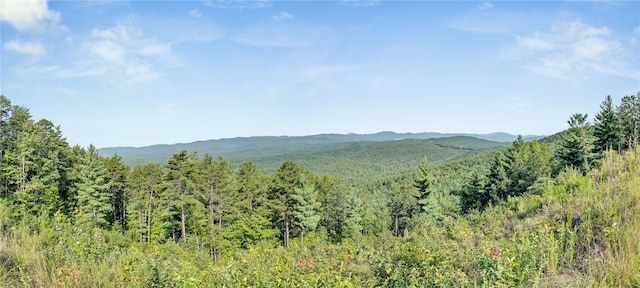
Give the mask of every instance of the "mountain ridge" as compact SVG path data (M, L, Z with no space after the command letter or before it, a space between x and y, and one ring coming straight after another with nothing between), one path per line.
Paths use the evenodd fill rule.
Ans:
M517 139L518 135L502 132L480 133L453 133L431 132L405 132L381 131L374 133L325 133L297 136L280 135L244 136L220 138L173 143L169 144L165 143L161 143L141 146L111 146L98 148L98 150L108 151L114 149L134 149L183 145L187 145L199 143L252 140L269 139L316 139L324 137L336 137L352 138L346 142L369 141L386 141L404 139L427 139L460 136L467 136L489 141L502 142L511 142ZM529 141L541 139L548 135L535 135L521 135L525 141Z
M127 164L137 164L155 162L162 163L172 155L183 150L196 151L200 154L207 153L214 156L223 156L232 160L248 160L263 159L267 157L274 157L315 153L343 148L353 143L377 143L402 140L421 140L440 139L460 137L469 137L474 139L493 142L498 145L514 141L518 136L502 132L484 134L427 132L419 133L399 133L387 131L370 134L320 134L304 136L261 136L228 138L197 141L187 143L167 144L161 144L139 147L110 147L97 149L99 153L104 156L120 155ZM526 140L540 139L542 136L533 135L522 137Z

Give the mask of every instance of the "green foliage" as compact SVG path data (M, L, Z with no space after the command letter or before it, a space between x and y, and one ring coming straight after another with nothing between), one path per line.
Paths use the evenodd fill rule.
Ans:
M77 191L77 221L85 227L93 228L94 227L104 227L108 224L107 217L112 210L111 201L111 196L108 192L109 185L106 178L107 172L102 165L100 157L97 153L94 146L92 144L87 151L83 159L79 166L79 181L76 185Z
M302 167L291 161L284 161L281 165L273 179L273 183L269 193L270 205L273 210L275 219L274 223L282 223L283 241L285 247L289 248L289 242L291 226L291 212L294 208L296 204L292 196L295 192L295 189L298 189L302 187L304 170Z
M358 172L365 179L355 182L345 174L312 174L294 161L284 161L273 174L263 174L253 162L244 162L236 168L230 159L178 152L165 164L138 165L129 169L118 156L104 158L97 155L95 148L68 147L58 128L48 121L32 121L26 108L12 106L6 97L0 97L0 285L10 287L396 287L640 287L640 152L603 150L599 165L592 165L584 149L575 154L581 161L554 171L552 154L567 156L567 148L587 147L590 127L584 114L575 114L569 130L544 141L526 142L520 137L507 148L496 153L492 145L478 149L463 146L469 140L463 137L430 141L396 141L375 147L369 143L341 146L359 160L373 159L361 149L390 154L375 156L375 160L408 155L394 150L409 144L429 150L435 145L452 153L439 158L426 153L407 161L419 169L395 174L379 173L376 169ZM615 114L628 123L633 118L635 97L626 97ZM618 132L628 138L633 132L625 127ZM563 143L557 151L550 152L560 137ZM611 105L607 99L601 108L609 112ZM595 127L609 120L599 116ZM402 165L388 169L399 172Z
M291 224L299 228L301 241L301 246L304 247L304 231L312 231L316 229L320 218L318 211L321 205L321 203L317 201L317 191L315 186L303 180L302 187L295 187L294 192L291 196L294 203L294 207L291 214L292 215Z
M611 96L608 95L600 106L601 109L595 117L594 131L596 149L600 152L608 150L617 150L621 149L621 145L620 125L618 117L614 109Z
M195 185L195 166L197 154L187 154L187 151L183 151L173 155L166 165L165 181L166 185L162 195L163 206L165 207L165 221L166 233L173 239L181 238L185 244L187 240L187 229L186 225L188 215L187 210L189 210L199 203L197 199L199 193Z
M640 138L640 92L636 95L630 95L622 97L620 105L616 108L616 113L619 120L620 138L621 146L625 149L637 150L638 142Z
M418 189L419 194L417 198L417 202L420 208L419 207L420 212L426 211L428 203L428 198L432 192L435 180L430 170L429 163L427 157L424 157L422 160L418 170L414 186Z
M562 166L572 166L582 170L584 174L591 169L592 162L596 159L597 155L594 151L596 138L593 135L593 127L588 123L586 114L575 113L568 121L570 127L563 139L561 146L557 152L557 156Z

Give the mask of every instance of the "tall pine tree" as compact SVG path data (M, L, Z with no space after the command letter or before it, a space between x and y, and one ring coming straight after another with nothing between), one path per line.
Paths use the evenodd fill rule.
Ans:
M614 109L611 96L608 95L600 106L601 110L595 115L594 131L594 135L596 138L595 144L596 148L599 152L610 150L617 150L622 149L620 141L621 136L620 133L620 126L617 115Z
M587 122L587 114L576 113L572 115L568 121L570 127L564 136L560 147L557 152L557 156L563 166L572 166L579 169L584 173L589 171L593 160L597 158L597 154L594 152L596 139L593 133L593 127Z
M77 208L78 212L77 216L80 223L92 227L106 227L108 223L107 218L112 210L110 195L108 192L109 187L106 178L107 172L104 167L95 147L90 145L83 158L79 168L79 181L76 185L77 189Z
M291 196L294 203L292 214L292 225L297 227L300 231L301 247L304 247L304 231L311 231L315 230L320 219L319 210L321 203L317 201L317 191L314 185L304 181L301 187L296 187L293 194Z
M197 199L198 193L195 183L195 165L197 157L196 153L188 154L184 149L182 151L173 155L168 161L166 165L165 180L166 187L161 196L165 202L166 212L166 225L171 236L174 240L178 238L177 232L184 243L187 241L187 226L188 208L199 203Z
M291 213L295 207L295 203L292 196L295 192L295 188L302 188L302 178L305 173L304 169L291 161L285 161L280 166L277 171L273 180L272 186L269 192L270 205L274 213L274 223L281 223L282 227L283 244L287 249L289 246L289 241L291 229Z

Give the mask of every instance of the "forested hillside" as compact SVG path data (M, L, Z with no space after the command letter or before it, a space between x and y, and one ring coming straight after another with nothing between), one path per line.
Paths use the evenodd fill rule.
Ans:
M237 162L274 157L282 157L288 154L305 153L320 153L324 151L343 148L356 143L367 142L386 142L400 140L423 140L463 136L495 142L509 143L515 140L518 136L505 133L475 134L451 133L408 133L380 132L373 134L324 134L305 136L274 136L242 137L226 139L211 140L180 144L162 145L156 145L144 147L123 147L101 148L97 151L104 156L110 156L116 154L123 158L123 162L129 165L146 164L151 162L162 163L166 162L170 156L183 150L192 151L197 151L202 154L223 155L233 162ZM477 147L472 143L461 143L468 148L476 148L488 146L484 143ZM523 136L528 141L544 138L541 136ZM496 144L489 144L490 147Z
M637 148L640 131L640 94L622 97L619 105L614 105L611 97L606 97L592 123L586 114L575 113L568 118L569 129L542 141L526 141L521 137L503 147L492 142L465 137L347 144L320 151L266 156L236 163L222 156L178 150L166 162L126 165L120 156L101 156L95 147L69 147L60 128L47 120L33 120L27 108L13 105L4 95L0 98L0 283L8 287L440 287L550 286L555 287L640 287L640 153Z

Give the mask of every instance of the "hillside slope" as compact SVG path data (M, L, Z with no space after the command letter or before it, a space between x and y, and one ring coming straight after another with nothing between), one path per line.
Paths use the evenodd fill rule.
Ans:
M155 162L163 163L172 155L182 150L196 151L200 154L221 155L233 160L250 160L279 155L315 152L345 147L357 142L382 142L398 140L414 139L419 140L445 138L459 136L464 136L496 142L502 142L509 143L515 140L517 136L505 133L478 134L448 133L407 133L382 132L373 134L323 134L307 136L298 136L294 137L280 136L243 137L224 139L200 141L189 143L165 145L157 145L142 147L114 147L97 149L102 156L110 156L116 154L122 157L125 163L132 164ZM541 136L524 136L525 140L539 139Z

